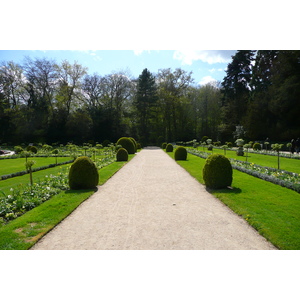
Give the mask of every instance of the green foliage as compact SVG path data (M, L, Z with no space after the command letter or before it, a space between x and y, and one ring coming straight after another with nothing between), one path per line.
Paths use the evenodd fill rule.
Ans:
M176 148L174 155L174 157L176 161L181 160L186 160L187 158L187 151L185 147L181 146L180 146Z
M24 149L20 146L15 146L14 149L14 151L16 154L20 154L23 150Z
M137 150L137 143L135 139L131 137L128 138L133 142L133 143L135 147L135 151L134 154Z
M173 145L169 143L170 144L167 144L166 148L166 152L173 152Z
M261 144L259 143L254 143L253 145L253 149L256 150L261 150Z
M69 184L70 188L75 190L84 189L90 189L94 188L98 185L99 179L99 174L97 168L91 159L87 157L83 156L76 159L74 163L72 165L69 172Z
M162 149L166 149L167 145L167 143L165 142L163 143L162 144Z
M118 149L116 156L117 161L128 161L128 153L126 149L125 148L122 148Z
M134 154L135 152L135 147L134 143L130 138L126 137L123 137L119 139L116 144L119 145L120 145L127 150L128 154Z
M224 155L218 154L213 154L206 159L206 162L203 169L203 178L206 186L213 189L217 189L226 188L226 187L231 185L232 181L232 167L229 160Z

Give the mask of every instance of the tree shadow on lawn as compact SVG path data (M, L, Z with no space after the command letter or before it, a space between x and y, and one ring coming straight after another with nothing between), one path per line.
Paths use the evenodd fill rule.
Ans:
M242 193L242 190L240 188L234 187L229 187L221 189L213 189L206 187L206 191L210 193L215 192L227 194L237 194Z

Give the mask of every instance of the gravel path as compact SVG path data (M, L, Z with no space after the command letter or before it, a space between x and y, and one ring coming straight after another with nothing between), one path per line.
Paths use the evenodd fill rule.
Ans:
M119 249L123 250L136 249L159 249L163 250L182 249L190 250L195 249L201 250L208 249L212 250L223 249L229 250L238 249L242 250L261 249L277 249L269 243L241 218L234 213L221 202L206 191L204 186L200 184L164 152L159 148L148 149L141 151L127 164L95 193L63 221L37 243L32 249L78 249Z

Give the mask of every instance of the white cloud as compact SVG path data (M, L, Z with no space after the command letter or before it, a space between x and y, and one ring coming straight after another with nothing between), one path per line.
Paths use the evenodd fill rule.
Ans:
M138 56L141 55L144 50L133 50L134 54Z
M225 70L221 68L217 69L214 68L207 70L211 73L219 72L223 72Z
M217 83L217 80L210 76L206 76L204 77L203 77L199 83L199 85L205 85L209 83L211 83L213 85Z
M173 59L181 60L183 65L190 65L195 61L200 60L207 63L211 64L218 63L229 63L231 60L231 56L236 52L235 50L231 51L232 50L176 50L173 55Z

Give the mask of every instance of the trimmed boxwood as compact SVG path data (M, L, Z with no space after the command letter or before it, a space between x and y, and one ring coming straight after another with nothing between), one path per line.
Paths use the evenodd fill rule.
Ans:
M174 157L176 161L179 160L186 160L187 158L187 151L185 147L181 146L177 147L179 148L176 148L174 155Z
M203 168L203 178L206 186L213 189L217 189L226 188L227 186L231 186L232 180L232 167L230 162L228 158L227 159L224 155L218 154L214 154L209 156L206 160L206 162Z
M166 149L167 143L165 142L163 143L162 144L162 149Z
M117 161L128 161L128 153L126 149L125 148L122 148L118 149L116 156Z
M166 148L166 152L173 152L173 145L171 144L167 144Z
M70 188L76 190L87 189L91 189L95 188L98 184L99 180L99 174L96 166L92 160L88 157L84 156L80 157L78 157L72 165L69 172L69 184Z
M123 137L119 139L116 144L119 145L120 145L127 150L128 154L134 154L135 152L135 147L134 143L130 138L126 137Z

